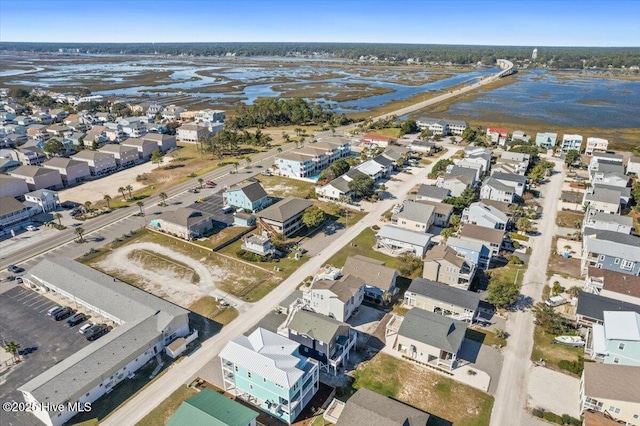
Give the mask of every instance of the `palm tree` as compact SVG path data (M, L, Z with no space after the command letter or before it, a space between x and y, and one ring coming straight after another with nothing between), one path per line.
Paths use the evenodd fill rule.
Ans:
M278 147L277 150L278 153L281 153L282 152L282 148L280 147Z
M231 164L233 164L235 168L235 172L237 173L238 172L238 168L239 164L238 162L234 162Z
M5 351L8 353L12 354L13 358L14 362L15 361L17 357L19 360L19 354L20 344L14 341L11 341L6 343Z
M165 192L161 192L159 195L162 201L162 206L166 206L166 200L168 197L168 196Z
M130 184L125 187L125 189L128 191L129 195L129 199L133 198L132 197L132 192L133 188Z
M123 201L126 200L126 193L125 195L126 188L121 186L121 187L118 188L118 192L122 193L123 199Z
M204 180L203 178L198 178L198 185L199 189L202 189Z
M107 203L107 207L110 211L110 202L112 199L112 197L107 194L105 194L103 198L106 202Z
M78 236L79 241L82 243L84 242L83 235L85 231L82 227L77 227L79 228L75 228L75 232Z
M58 221L58 223L61 227L62 226L61 223L61 218L63 217L62 214L58 213L55 213L54 216Z
M245 162L245 165L248 167L252 166L251 165L251 158L248 156L244 158Z
M85 209L86 207L87 212L91 212L91 205L92 205L91 201L87 201L84 203Z
M136 201L136 205L139 207L140 211L140 215L144 215L143 210L144 203L142 201L138 201L137 203Z

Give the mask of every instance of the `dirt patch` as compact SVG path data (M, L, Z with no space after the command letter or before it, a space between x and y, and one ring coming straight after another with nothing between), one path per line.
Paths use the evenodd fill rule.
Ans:
M180 305L189 305L204 296L212 293L216 288L216 283L222 281L227 277L228 273L224 268L216 267L199 262L190 257L154 243L136 243L116 250L105 259L96 265L103 270L136 277L137 284L146 290L158 296ZM162 262L158 261L158 255L174 260L176 262ZM198 277L199 284L192 283L194 276Z

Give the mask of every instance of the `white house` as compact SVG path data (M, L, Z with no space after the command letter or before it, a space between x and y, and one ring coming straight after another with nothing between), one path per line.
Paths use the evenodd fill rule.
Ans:
M493 172L491 176L494 179L512 188L515 194L522 196L524 192L526 185L527 178L525 176L513 174L498 172Z
M562 153L566 153L570 150L576 150L580 152L583 141L583 137L581 135L571 134L564 134L561 146Z
M28 207L33 207L33 210L38 213L45 213L58 210L60 206L59 198L57 192L42 189L25 194L25 205Z
M515 195L514 189L510 186L504 184L496 179L492 177L487 177L484 181L480 190L480 199L485 199L507 203L512 203Z
M468 208L464 209L461 218L462 223L469 223L493 229L505 229L509 220L507 215L496 208L480 201L472 203Z
M626 173L629 174L633 173L637 176L640 176L640 157L636 156L631 156L628 161Z
M376 236L376 243L375 248L383 251L393 256L396 256L405 253L409 253L422 258L425 254L428 248L433 235L427 233L409 230L393 225L385 225L381 227Z
M180 141L190 143L197 143L201 142L208 137L210 133L207 127L198 124L192 123L187 123L189 124L184 124L177 129L177 140Z
M607 139L598 138L594 137L588 137L587 140L585 150L585 154L591 155L595 152L606 152L608 148L609 143Z
M364 298L365 288L365 283L361 278L350 275L345 275L336 280L328 279L315 279L309 289L303 293L303 299L312 311L322 314L343 322L349 319L362 302Z

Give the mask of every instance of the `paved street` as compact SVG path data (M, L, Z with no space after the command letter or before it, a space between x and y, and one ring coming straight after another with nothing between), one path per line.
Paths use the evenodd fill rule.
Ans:
M219 334L204 342L201 348L188 358L173 366L163 375L102 422L104 426L118 426L124 424L134 424L165 399L176 389L192 377L220 352L229 340L243 333L271 311L308 276L312 275L332 256L362 231L376 223L383 213L392 207L398 200L389 199L376 203L376 208L363 219L347 229L329 246L319 254L306 263L275 289L262 299L260 303L254 305L230 324L223 328ZM398 188L398 194L406 194L416 185L423 182L433 165L421 169ZM456 149L451 149L440 158L451 158L455 153Z
M527 370L531 367L530 356L533 346L534 317L530 310L511 312L506 325L506 331L510 337L507 346L503 349L504 360L497 391L490 424L494 426L506 426L523 424L527 400ZM556 204L559 199L565 174L563 168L563 164L560 160L552 158L546 158L555 163L555 173L541 189L544 196L543 213L542 219L538 223L539 235L531 238L532 242L532 255L524 276L522 294L531 298L535 301L540 300L542 291L546 278L546 271L551 249L551 244L555 231L555 222L557 213Z

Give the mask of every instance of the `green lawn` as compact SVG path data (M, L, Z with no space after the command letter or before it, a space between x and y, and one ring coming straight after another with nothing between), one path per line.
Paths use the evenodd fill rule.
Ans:
M166 399L162 402L141 420L135 426L151 426L164 425L185 400L197 393L196 390L183 385L175 391Z
M188 308L190 310L202 316L222 324L223 326L228 324L236 318L239 314L237 310L233 307L221 307L216 299L211 296L205 296L192 303Z
M398 127L392 127L394 128L390 128L371 130L369 133L396 138L400 138L400 128Z
M493 397L481 391L462 384L449 378L387 355L380 353L370 361L360 364L354 374L355 380L353 387L357 389L363 387L396 399L449 421L458 426L480 426L489 424L493 402Z
M553 343L555 336L546 332L540 327L536 325L534 332L534 344L531 356L531 361L538 361L542 358L545 362L547 367L571 375L568 371L560 368L558 364L561 360L578 361L579 357L584 356L584 348L580 347L572 347Z
M315 194L315 187L314 183L289 178L278 176L265 176L261 175L257 177L263 187L269 196L284 198L290 196L305 198L311 193Z
M342 267L348 257L356 255L361 255L376 259L385 262L387 267L396 268L397 258L392 257L380 252L373 250L376 232L369 228L367 228L357 236L346 246L327 261L328 264L337 267Z

